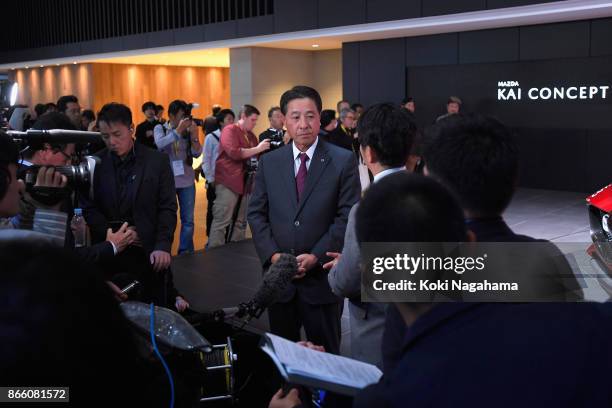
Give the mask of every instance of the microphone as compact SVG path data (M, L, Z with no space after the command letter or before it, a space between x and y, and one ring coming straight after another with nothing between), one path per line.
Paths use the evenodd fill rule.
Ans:
M15 139L27 143L79 143L83 144L100 142L101 138L101 134L99 132L95 132L71 130L56 129L46 130L30 129L24 132L18 131L8 131L7 133Z
M187 319L190 323L195 324L206 322L219 322L229 318L236 318L240 319L246 317L245 324L253 318L259 318L265 309L280 298L297 272L298 268L295 256L288 254L281 254L277 262L270 267L263 277L263 280L255 294L249 302L240 304L236 307L226 308L206 313L200 313Z
M282 253L277 262L273 264L263 276L263 281L254 296L251 302L254 308L262 310L254 317L259 317L265 308L269 306L282 296L283 293L291 282L292 278L296 275L298 268L296 257L292 255Z
M253 318L259 318L265 309L278 300L291 282L292 278L296 275L298 268L296 257L289 254L281 254L277 262L273 264L263 276L263 280L252 300L247 303L243 303L238 306L239 310L234 317L241 318L246 317L244 324L248 323Z

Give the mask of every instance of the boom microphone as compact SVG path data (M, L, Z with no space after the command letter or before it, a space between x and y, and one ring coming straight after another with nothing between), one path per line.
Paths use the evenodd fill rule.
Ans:
M101 140L101 134L97 132L82 131L58 129L46 130L30 129L24 132L16 131L6 131L15 140L28 144L57 143L75 143L79 144L96 143Z

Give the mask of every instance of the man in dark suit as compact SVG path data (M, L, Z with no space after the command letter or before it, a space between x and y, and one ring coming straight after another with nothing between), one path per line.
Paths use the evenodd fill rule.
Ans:
M248 218L257 252L265 268L276 262L281 253L290 253L296 255L299 269L298 273L280 301L269 308L270 325L273 333L292 340L300 340L300 327L304 327L308 340L324 346L328 352L339 353L341 302L331 291L322 265L331 259L325 253L341 251L350 208L359 200L360 190L356 161L350 152L324 142L317 137L320 125L321 99L317 91L306 86L297 86L282 95L280 105L286 120L287 130L294 142L262 157L256 177L255 188L249 205Z
M393 309L406 328L403 334L394 367L385 371L382 381L361 391L355 399L354 407L430 407L434 406L511 407L572 407L576 406L605 407L612 405L612 390L607 384L612 366L612 348L608 345L612 332L612 305L580 303L452 303L395 303ZM432 241L447 242L464 240L467 234L462 212L452 196L429 178L397 174L388 177L372 186L361 202L357 216L357 234L359 242Z
M518 149L508 129L496 120L476 115L466 115L458 114L439 122L427 131L423 146L423 157L425 161L425 173L439 181L446 187L454 192L464 212L467 228L475 235L477 242L506 242L521 243L540 242L535 246L525 245L525 253L545 250L554 254L559 252L553 245L529 236L517 234L505 223L502 214L511 201L517 185L519 162ZM390 308L387 317L383 339L383 372L390 372L398 360L397 355L400 351L406 328L397 310ZM546 290L552 289L557 300L573 300L582 297L582 292L566 260L558 256L560 261L553 266L549 262L550 270L557 270L563 287L560 291L558 286L549 286ZM510 258L509 263L517 263Z
M107 232L105 239L94 245L89 246L75 247L74 237L70 225L74 210L72 189L66 187L67 183L66 177L54 171L54 167L71 165L76 148L74 143L43 143L35 142L30 144L29 148L23 155L19 165L19 172L20 178L25 178L31 166L45 166L47 172L46 177L37 177L37 186L43 186L45 178L54 181L56 185L47 184L47 187L60 187L57 191L55 197L48 197L49 202L36 192L36 188L24 194L20 203L20 213L16 220L16 225L21 229L32 229L35 217L35 212L43 215L45 210L54 209L59 210L53 217L57 223L65 223L65 233L61 235L61 231L56 231L66 247L74 250L78 257L87 262L97 263L109 260L122 251L130 241L130 234L125 230L113 232ZM51 112L44 115L33 124L32 129L45 130L56 129L77 130L67 116L58 112ZM60 175L63 182L59 182Z
M355 138L355 133L356 113L351 109L343 109L340 113L338 126L327 134L327 139L330 143L354 152L357 156L359 153L359 147L358 142Z
M154 137L154 128L160 123L155 116L156 112L156 107L155 103L151 101L147 101L142 106L142 111L145 116L145 120L136 127L136 142L153 149L157 150Z
M133 135L134 131L131 112L127 106L115 103L111 103L104 106L98 114L99 127L108 148L98 153L101 161L94 175L94 198L81 197L81 205L92 234L92 242L99 242L103 240L108 228L116 227L127 222L133 232L135 244L129 247L112 261L106 264L104 268L109 278L118 273L128 272L142 283L143 287L142 301L152 301L164 305L170 296L165 293L168 275L164 276L169 268L171 259L170 252L176 225L176 203L174 181L167 155L134 143Z

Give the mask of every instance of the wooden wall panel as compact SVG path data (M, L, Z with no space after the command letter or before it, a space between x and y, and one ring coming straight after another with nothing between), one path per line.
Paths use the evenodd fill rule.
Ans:
M193 111L194 116L201 118L209 115L213 104L219 104L225 107L230 107L230 81L228 68L163 66L112 64L92 63L93 91L93 106L96 112L107 102L120 102L129 106L133 113L135 125L145 119L141 111L141 107L144 102L150 100L165 107L166 111L164 115L167 119L167 111L169 103L176 99L182 99L188 102L198 102L201 106Z
M61 95L73 94L78 97L82 108L97 111L107 102L119 102L128 105L132 109L135 125L145 119L140 108L144 102L150 100L163 105L166 110L165 115L167 119L167 109L170 102L176 99L182 99L188 102L198 102L201 106L192 113L200 119L209 115L213 104L219 104L225 107L230 107L230 87L229 68L137 65L92 63L24 69L11 71L11 77L19 83L20 88L18 103L26 104L32 108L38 103L56 102Z
M25 104L33 108L38 103L56 102L59 97L63 95L73 94L77 96L83 108L91 108L93 101L93 93L91 89L92 79L92 68L90 64L79 64L71 65L53 66L41 68L20 69L10 73L12 77L19 85L20 89L18 99L18 104Z

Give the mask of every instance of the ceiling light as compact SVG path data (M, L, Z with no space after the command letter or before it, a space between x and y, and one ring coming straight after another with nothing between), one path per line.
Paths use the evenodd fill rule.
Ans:
M321 46L318 44L312 44L312 48L318 48Z
M44 68L44 65L40 65L40 68Z
M75 61L74 60L73 65L76 65L78 63Z
M15 81L13 84L11 88L10 97L10 106L14 106L17 100L18 92L18 85Z
M25 66L25 69L29 69L29 66Z

